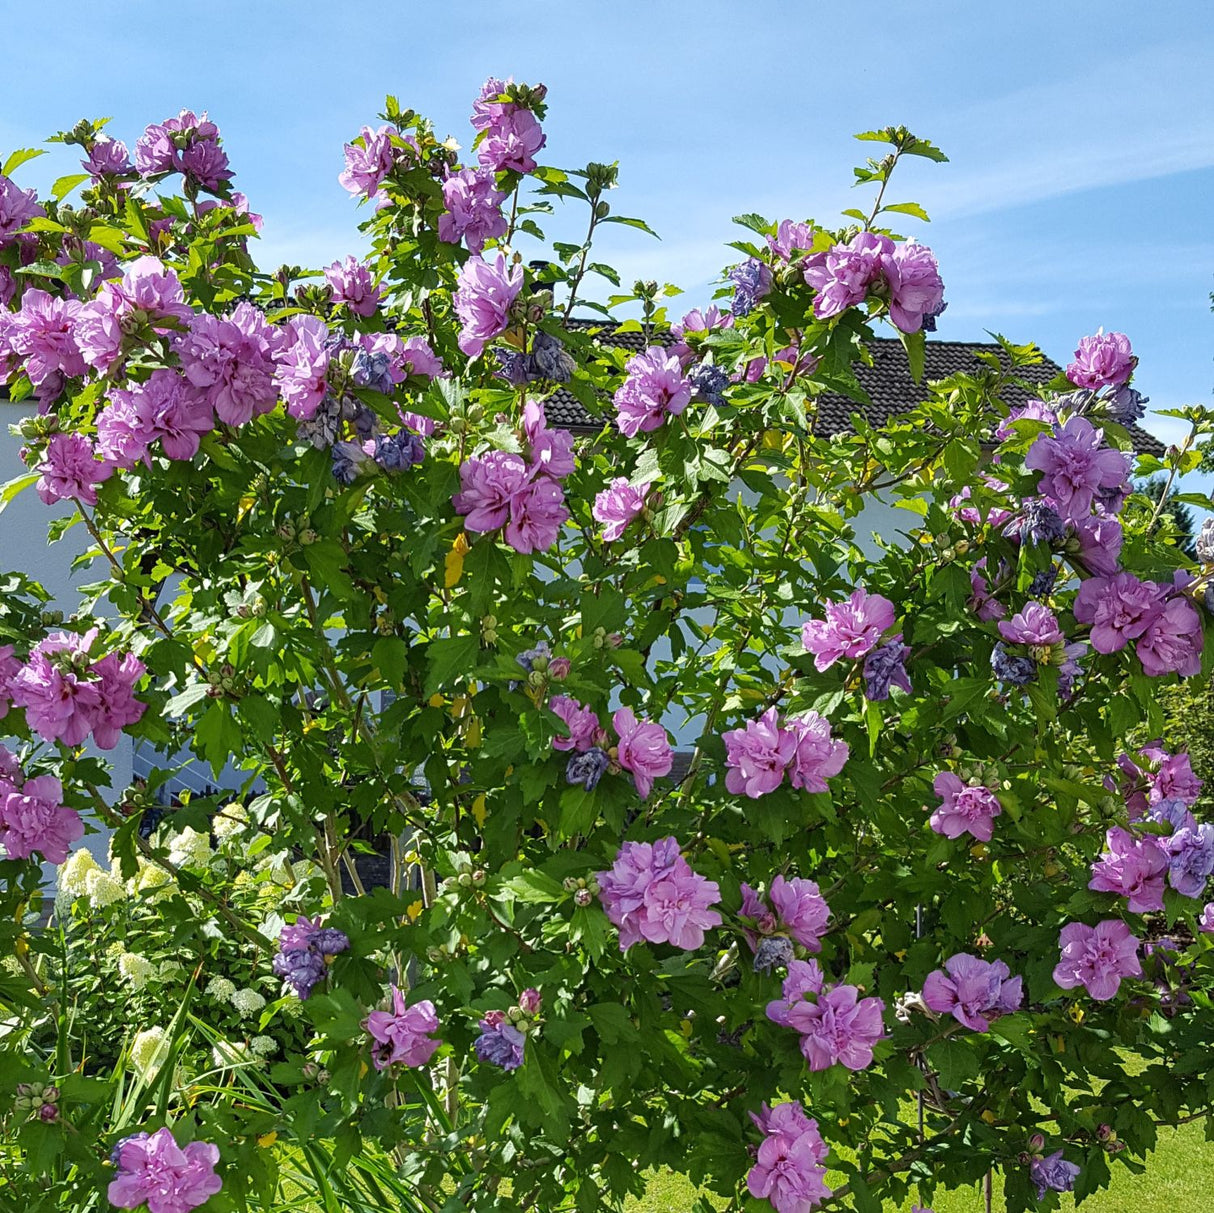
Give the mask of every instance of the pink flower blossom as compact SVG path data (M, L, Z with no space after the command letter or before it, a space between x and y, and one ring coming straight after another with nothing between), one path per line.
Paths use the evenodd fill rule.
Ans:
M831 912L816 882L798 877L786 878L778 873L772 880L768 895L774 914L776 925L787 932L798 943L811 952L821 951L820 939L826 932L831 916ZM744 895L749 886L743 886Z
M70 746L81 745L92 729L100 702L100 691L96 684L84 677L89 664L88 651L97 635L97 628L82 635L57 632L35 645L26 664L11 680L10 688L13 704L25 709L28 726L47 740L59 740Z
M376 193L382 183L394 166L396 155L391 136L392 128L385 125L374 131L369 127L363 127L360 133L362 144L354 143L345 145L343 151L346 167L339 176L338 181L347 191L369 198Z
M534 155L546 145L546 137L534 113L513 103L490 103L485 108L489 116L489 123L478 149L478 158L482 166L494 171L532 172L537 166Z
M779 221L776 237L767 236L766 240L773 254L782 261L788 262L796 252L806 252L813 248L814 230L811 223L794 221L789 218Z
M439 1027L436 1011L432 1001L422 1000L407 1008L403 993L394 984L391 988L393 1011L374 1011L369 1014L363 1026L376 1043L372 1050L373 1063L377 1069L382 1070L398 1063L410 1069L425 1066L443 1042L432 1037Z
M333 301L340 304L344 303L351 313L363 317L370 317L375 313L382 297L382 290L375 283L370 269L351 254L342 261L336 261L324 269L324 277L331 289Z
M0 719L4 718L8 713L12 700L12 682L22 667L22 663L14 655L14 647L10 645L0 645ZM4 766L0 761L0 774L4 774Z
M968 785L952 772L941 772L935 778L933 787L943 803L932 812L929 823L932 830L949 838L957 838L966 832L979 841L990 841L993 833L993 819L1002 813L1002 808L993 791L983 785Z
M665 731L660 724L638 720L631 708L624 707L613 713L612 722L619 737L617 759L620 766L632 774L638 794L644 799L648 797L655 779L670 772L673 764L673 754Z
M1009 642L1038 647L1049 647L1063 642L1064 638L1054 614L1042 604L1030 601L1011 620L999 623L998 629L1003 638Z
M1105 334L1101 328L1095 335L1082 337L1075 352L1075 360L1067 367L1066 377L1078 387L1095 390L1107 386L1117 386L1126 383L1133 371L1136 360L1133 355L1128 337L1119 331Z
M540 476L529 481L511 498L510 517L503 531L504 540L518 552L526 554L548 550L557 540L561 528L570 516L560 484L546 477Z
M440 358L436 355L424 338L415 336L404 341L401 351L402 359L409 373L432 379L446 374ZM434 421L427 419L432 427ZM420 429L418 433L427 433Z
M22 190L7 176L0 174L0 246L2 246L34 217L44 217L46 212L38 203L36 193L32 190Z
M549 428L542 405L530 399L524 406L522 416L522 429L528 457L528 470L531 475L543 475L558 479L572 474L576 467L573 449L573 436L569 431Z
M1138 838L1122 827L1111 827L1106 834L1106 850L1092 866L1092 877L1088 885L1090 889L1117 894L1128 898L1128 909L1134 913L1145 913L1163 910L1164 879L1169 865L1167 852L1151 834Z
M684 950L694 950L703 945L706 930L721 925L721 915L710 908L719 901L719 886L696 873L681 854L675 837L666 837L652 844L624 842L611 869L596 874L604 909L610 921L619 928L621 952L638 942L669 943Z
M120 654L110 653L93 664L90 671L97 680L96 686L98 698L92 732L95 744L101 749L110 750L116 746L122 729L139 721L146 710L146 704L135 698L134 689L146 672L144 664L131 653Z
M858 987L845 984L827 986L817 962L792 960L782 988L783 997L768 1004L765 1014L775 1023L796 1030L801 1036L800 1047L811 1071L823 1070L838 1062L852 1070L862 1070L872 1063L874 1046L883 1036L882 1016L885 1004L878 997L860 999Z
M935 257L930 249L913 241L896 246L892 254L883 260L883 271L889 285L890 297L890 318L896 328L905 333L916 333L924 327L925 318L937 316L944 308L944 287Z
M470 253L479 254L487 240L500 238L507 231L507 222L501 208L507 195L496 188L496 176L493 170L485 167L468 167L451 174L441 186L446 213L439 217L438 232L440 240L457 245L462 238Z
M1072 989L1082 984L1091 997L1099 1001L1107 1001L1117 993L1122 978L1140 976L1142 972L1138 952L1139 941L1122 920L1104 920L1094 928L1078 922L1068 924L1060 934L1061 960L1052 973L1055 983L1065 989Z
M786 768L796 755L798 736L782 728L777 708L771 707L757 720L748 721L742 728L726 731L722 737L726 750L726 788L733 795L744 794L752 799L774 791L783 783Z
M669 352L678 358L681 365L685 368L696 359L696 354L686 342L687 334L704 334L733 327L736 319L731 315L723 312L714 304L703 310L696 308L685 314L681 320L672 324L670 332L675 341L669 348Z
M330 356L326 343L329 335L326 325L318 318L308 315L296 315L289 319L274 354L276 366L275 379L278 390L286 402L288 414L301 420L308 420L314 416L328 388L327 378Z
M221 1155L214 1144L197 1141L179 1147L169 1128L163 1127L151 1135L139 1133L122 1141L116 1149L117 1175L109 1184L107 1193L110 1204L121 1209L136 1209L146 1204L149 1213L186 1213L203 1204L222 1188L222 1179L214 1172Z
M527 485L527 469L522 457L512 453L494 450L483 455L467 458L460 466L461 490L454 495L453 504L456 511L464 516L467 529L479 532L488 532L500 529L508 521L512 499Z
M1126 456L1121 451L1103 446L1101 432L1083 416L1073 416L1052 434L1040 434L1025 457L1025 468L1042 472L1038 485L1039 492L1052 499L1059 515L1066 521L1079 521L1088 516L1102 491L1121 489L1127 478L1128 468Z
M1155 678L1175 672L1182 677L1192 677L1201 672L1201 656L1204 640L1201 619L1192 604L1181 598L1171 598L1151 621L1137 642L1135 650L1145 674Z
M127 146L121 141L103 135L98 137L87 157L80 162L95 183L104 176L124 175L133 171Z
M570 736L556 736L553 740L553 748L559 751L575 750L581 752L587 751L596 744L596 738L602 727L594 710L567 696L559 695L549 699L548 708L565 723Z
M1092 577L1083 582L1074 602L1073 609L1076 621L1091 625L1090 641L1095 651L1106 654L1120 650L1131 640L1142 636L1161 614L1163 609L1160 597L1160 587L1152 582L1141 582L1130 573L1122 572L1109 577Z
M882 277L886 261L894 252L894 242L887 237L863 231L847 245L839 244L829 251L806 258L803 273L806 283L815 289L814 314L819 319L828 319L863 301L870 286Z
M0 841L10 859L26 859L37 850L47 862L58 864L65 862L70 846L84 836L84 827L78 812L62 805L62 786L59 780L51 776L40 776L25 781L19 789L5 778L0 778Z
M260 311L247 302L240 302L226 319L201 313L193 318L189 331L176 346L183 370L190 384L202 392L222 423L233 426L245 425L254 417L272 411L278 401L278 390L274 380L274 353L283 332L270 326Z
M785 728L796 738L796 749L788 770L791 784L795 788L813 793L827 792L826 778L839 774L847 760L850 751L846 742L832 739L830 722L812 710L801 717L787 718Z
M125 266L122 282L107 285L126 303L128 311L138 311L145 314L154 327L172 327L174 323L183 324L192 319L192 311L184 301L183 287L175 271L167 267L157 257L141 256Z
M477 257L470 258L460 270L453 300L454 310L462 325L458 341L459 348L471 358L480 355L487 343L508 328L510 307L522 288L524 276L521 264L509 268L505 256L500 252L492 263Z
M1090 574L1107 577L1116 575L1123 541L1123 530L1120 521L1116 518L1099 514L1071 523L1071 534L1067 546L1068 553L1072 551Z
M765 1103L760 1114L751 1117L766 1136L756 1154L754 1164L747 1173L747 1189L753 1197L769 1201L776 1213L809 1213L832 1194L825 1182L827 1146L820 1136L816 1120L807 1117L800 1103L792 1102L769 1109Z
M1198 919L1198 928L1202 933L1207 934L1214 935L1214 902L1210 902L1205 905Z
M960 1023L974 1031L987 1032L992 1020L1019 1009L1023 997L1021 976L1011 977L1009 967L1002 961L989 962L961 952L946 961L943 969L931 972L925 981L922 993L924 1003L936 1014L952 1014Z
M815 667L823 672L844 656L853 659L862 657L875 647L883 634L894 625L895 613L893 603L881 595L871 595L862 588L854 591L845 602L827 604L824 620L809 620L802 626L802 638L805 649L815 655Z
M73 432L61 432L50 436L42 459L34 468L40 475L35 487L41 500L48 505L63 500L77 500L89 505L96 505L96 486L109 478L112 468L96 458L93 444L84 435Z
M971 595L967 602L967 607L975 612L978 618L984 622L1000 619L1006 614L1006 609L1002 603L992 596L990 585L985 574L986 558L984 557L976 562L970 573Z
M178 372L165 368L155 369L145 382L130 388L130 397L138 414L154 438L158 438L167 457L173 460L188 460L197 454L202 436L211 432L214 426L214 415L207 398L191 386Z
M53 297L40 289L30 288L23 292L20 311L8 320L7 342L13 353L23 360L23 369L33 384L41 385L57 373L70 377L82 375L87 368L74 336L81 305L78 301Z
M612 479L608 487L597 494L591 511L595 520L604 524L601 536L604 543L614 542L620 538L629 524L642 513L650 486L648 483L633 487L625 476Z
M96 416L97 441L96 450L108 467L128 470L134 468L138 462L149 462L149 448L155 437L149 419L142 413L132 392L114 387L110 392L110 401Z
M668 417L681 414L691 399L693 387L684 375L678 357L655 345L630 359L625 366L627 376L613 396L620 431L628 437L658 429Z

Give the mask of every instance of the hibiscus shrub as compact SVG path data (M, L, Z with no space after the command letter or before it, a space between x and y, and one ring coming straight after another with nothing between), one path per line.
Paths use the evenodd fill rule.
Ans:
M2 498L30 486L88 533L87 577L65 620L23 576L0 599L0 835L5 1183L31 1207L250 1210L302 1198L318 1142L330 1150L323 1207L346 1168L371 1159L404 1208L594 1211L642 1191L649 1168L672 1167L738 1209L886 1208L995 1175L1014 1211L1103 1188L1118 1167L1141 1172L1158 1128L1210 1113L1214 828L1193 815L1201 781L1162 738L1161 687L1208 672L1206 564L1187 562L1130 476L1191 471L1211 425L1199 408L1185 446L1135 460L1128 426L1143 414L1129 341L1119 332L1084 337L1066 374L1043 384L1038 349L1000 339L975 372L921 385L921 404L876 429L857 373L876 325L892 325L918 378L945 291L931 250L885 228L923 211L884 200L897 162L944 155L900 127L861 135L887 149L856 172L877 199L838 230L747 215L717 298L672 324L656 283L623 288L592 247L607 224L649 230L611 206L616 167L543 168L545 89L491 79L474 105L472 164L397 101L346 147L341 183L364 204L368 252L314 273L257 271L250 251L261 222L236 191L216 125L189 112L146 129L132 156L89 121L56 138L83 150L85 175L64 177L43 201L0 176L0 368L24 414L26 474ZM585 235L525 262L557 206L583 209ZM575 433L550 426L542 404L561 386L594 419ZM857 402L851 429L824 435L817 412L826 395ZM123 992L127 1014L89 1017L100 996L95 955ZM115 787L108 755L127 735L137 747L139 781ZM64 864L53 908L40 863ZM596 280L620 293L584 299Z

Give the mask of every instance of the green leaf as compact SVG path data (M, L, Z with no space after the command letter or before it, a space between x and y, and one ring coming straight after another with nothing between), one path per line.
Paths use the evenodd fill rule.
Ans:
M542 904L563 901L567 895L561 883L539 870L531 870L512 877L502 883L502 888L513 894L515 900L530 904Z
M21 165L46 153L44 149L25 148L16 150L9 156L0 169L0 175L9 176Z
M900 340L907 355L909 369L915 383L920 384L923 379L925 367L925 356L926 336L922 329L914 333L899 333Z
M474 672L479 654L479 639L471 634L431 641L425 648L428 666L423 695L427 698L441 688L461 678L465 680Z
M90 179L90 174L86 173L69 174L56 179L51 188L52 196L58 201L63 199L82 183Z
M732 222L762 235L768 235L773 231L774 225L759 214L753 212L734 216Z
M377 639L372 647L371 656L383 679L395 688L400 688L403 684L405 670L407 666L409 647L402 638L391 636L384 636Z
M240 750L242 741L242 730L234 718L227 703L219 700L213 702L195 730L194 749L210 763L214 774L218 777L226 765L230 756Z
M968 1079L976 1077L979 1072L978 1060L974 1051L959 1039L944 1039L931 1046L927 1051L928 1062L937 1073L943 1086L950 1090L959 1091Z
M18 494L35 483L39 478L37 471L16 476L4 484L0 491L0 512L1 514Z
M643 231L657 239L662 238L648 226L642 219L613 215L601 219L600 223L616 223L626 225Z
M913 202L906 202L886 205L881 208L881 213L893 212L911 215L926 222L930 222L930 218L927 212L920 204Z

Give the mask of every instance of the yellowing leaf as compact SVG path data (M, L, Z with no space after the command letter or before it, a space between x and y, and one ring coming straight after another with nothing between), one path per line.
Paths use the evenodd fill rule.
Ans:
M475 798L471 807L473 816L478 826L483 827L487 817L487 803L485 794L482 793Z
M441 708L445 702L442 695L436 692L437 693L432 694L428 702L430 707Z
M444 583L446 588L451 588L457 585L462 578L465 558L470 550L470 546L465 535L462 531L456 538L445 558L445 576Z
M278 1135L276 1131L271 1131L261 1135L257 1139L257 1143L260 1148L268 1148L276 1142Z
M407 915L410 921L416 921L423 911L424 907L424 903L422 899L416 900L407 907Z
M466 745L470 748L475 748L480 746L482 738L482 727L479 717L473 717L467 728L465 739Z

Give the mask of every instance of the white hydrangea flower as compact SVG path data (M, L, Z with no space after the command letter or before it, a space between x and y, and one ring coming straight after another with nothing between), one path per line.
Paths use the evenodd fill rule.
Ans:
M247 1063L250 1059L250 1050L248 1045L243 1042L225 1041L220 1042L212 1048L212 1057L214 1065L218 1068L225 1069Z
M236 987L228 978L221 976L214 976L206 986L205 993L209 996L221 1002L229 1002L236 992Z
M177 867L205 867L213 854L208 835L200 833L188 826L170 840L169 860Z
M262 1057L269 1057L278 1051L278 1042L272 1037L265 1035L257 1035L250 1040L250 1047L255 1054Z
M98 866L86 873L86 890L90 904L95 908L102 908L126 898L125 886Z
M223 807L212 820L212 829L215 835L220 841L224 841L241 832L248 823L249 818L245 807L236 801Z
M155 1026L137 1033L132 1042L130 1054L132 1064L145 1082L150 1082L167 1058L169 1049L169 1037L165 1029L159 1026Z
M85 848L79 848L71 853L66 860L58 869L58 887L61 892L72 899L83 896L87 893L87 877L90 872L101 870L90 851Z
M134 881L135 891L147 891L160 888L172 883L172 876L167 870L155 864L141 861Z
M243 988L235 991L229 998L232 1005L242 1017L249 1017L261 1011L266 1006L266 1000L259 992L250 988Z
M118 967L120 975L131 984L135 990L142 989L157 973L157 968L155 964L142 955L128 952L124 952L118 959Z

